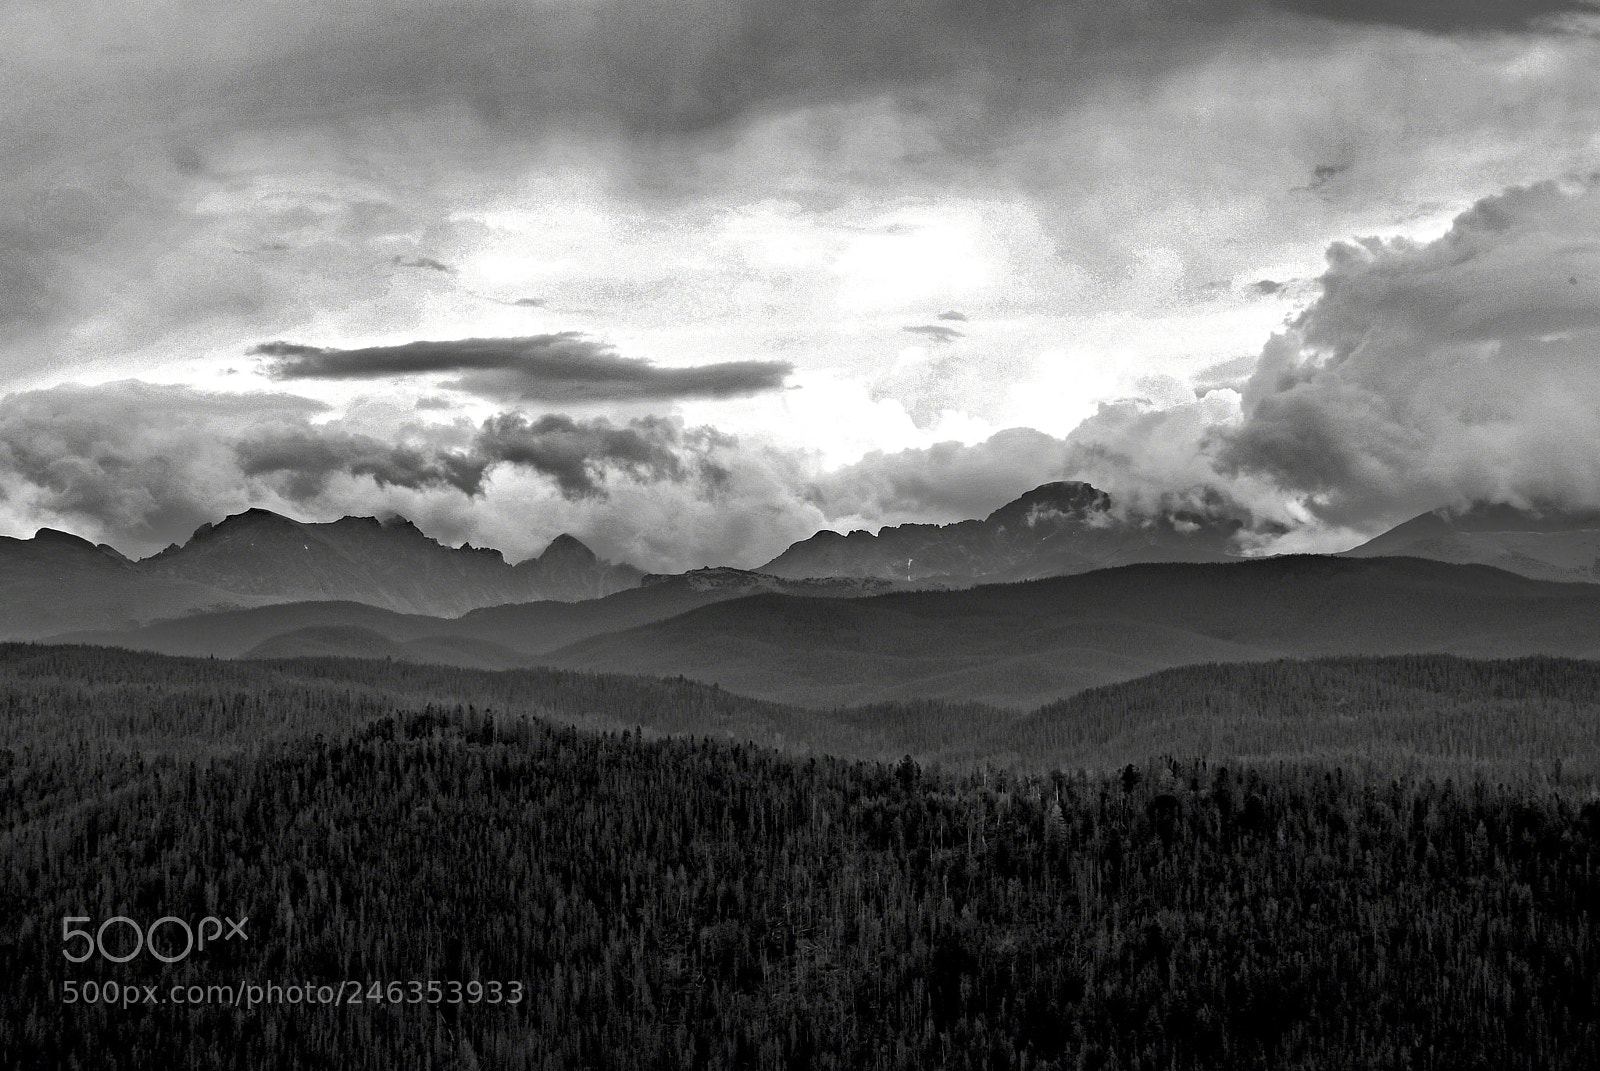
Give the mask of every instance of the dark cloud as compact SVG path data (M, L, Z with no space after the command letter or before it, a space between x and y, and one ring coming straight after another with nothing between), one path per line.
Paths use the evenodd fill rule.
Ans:
M1440 34L1480 32L1525 32L1558 29L1563 17L1594 14L1600 6L1590 0L1273 0L1273 6L1283 10L1326 20L1391 26Z
M1328 195L1323 191L1334 179L1350 170L1350 164L1322 164L1313 168L1310 182L1290 188L1292 193L1315 193L1326 199Z
M246 84L278 107L322 106L335 86L344 98L365 94L399 102L448 95L467 102L482 122L503 129L537 127L556 121L608 122L640 138L690 135L724 125L773 103L830 100L959 80L986 72L993 81L977 80L1001 107L1019 84L1075 83L1116 63L1107 54L1136 51L1146 65L1162 67L1256 7L1247 0L1167 0L1086 4L1070 0L988 0L959 4L922 0L886 5L807 0L791 3L694 0L665 7L614 0L581 7L520 7L467 4L362 20L350 35L317 42L250 74Z
M1263 279L1252 284L1251 289L1258 294L1269 296L1279 294L1285 287L1285 283L1267 279Z
M448 274L455 274L456 268L435 259L427 257L406 257L398 255L392 258L392 263L399 267L428 270Z
M708 428L685 429L677 420L649 416L618 424L605 419L580 420L564 415L547 415L534 420L518 413L503 413L486 420L463 449L389 443L372 436L323 427L271 428L244 438L234 447L244 477L272 475L284 478L278 489L289 500L306 501L322 495L333 476L368 477L378 486L413 490L452 489L471 498L483 494L487 472L496 466L507 466L549 477L564 498L602 497L617 478L639 483L700 481L716 484L723 472L711 455L717 450L737 448L737 440Z
M365 100L400 109L448 101L469 107L479 122L502 133L540 135L554 128L615 131L648 148L657 165L674 156L673 142L705 136L778 107L954 90L973 99L971 134L990 129L972 148L979 153L1012 122L1101 78L1152 80L1205 56L1241 26L1274 12L1289 12L1335 23L1378 24L1438 32L1532 30L1560 16L1593 11L1587 0L1115 0L1100 4L1075 0L904 0L891 4L840 3L836 0L692 0L666 5L603 0L578 6L477 3L350 6L352 14L252 64L244 56L230 86L232 107L273 116L329 110L329 101Z
M488 419L474 443L475 451L488 460L527 468L553 478L563 495L574 498L601 494L607 471L621 471L638 480L682 482L691 470L682 454L686 444L680 425L662 418L641 418L620 426L603 419L582 422L562 415L548 415L532 421L519 414L504 414Z
M327 408L318 402L283 394L228 395L124 380L96 386L65 385L0 397L0 515L25 535L43 523L69 528L99 539L114 539L126 548L157 548L184 536L222 507L249 504L229 447L235 435L257 423L304 424Z
M648 197L680 195L738 179L708 159L747 125L779 113L880 100L914 110L938 128L942 157L989 158L1021 126L1082 100L1081 86L1097 78L1147 80L1204 55L1257 6L1252 0L987 0L841 4L834 0L686 0L666 5L607 0L577 4L511 4L496 0L357 0L332 8L302 0L211 7L205 19L161 19L161 34L136 4L63 0L34 10L17 29L30 43L11 77L0 81L0 145L0 320L17 338L71 319L70 296L91 310L102 303L85 280L101 278L107 268L159 259L197 227L191 198L238 187L243 176L275 166L302 177L344 170L357 181L349 191L326 190L272 221L274 195L241 215L273 223L268 239L326 213L326 200L373 194L366 223L414 239L421 229L381 210L390 195L412 207L444 200L454 174L522 169L551 143L576 142L597 149L618 192ZM252 300L305 301L304 293L264 294L258 278L198 265L226 308ZM324 245L306 232L293 245L309 265L361 246L359 235L339 234ZM842 133L822 125L800 137L831 157ZM401 256L395 265L444 272L452 265L429 257ZM156 290L132 268L115 285ZM77 262L97 248L98 270Z
M1271 16L1270 0L985 0L839 4L834 0L686 0L682 3L505 4L499 0L358 0L333 7L296 0L212 7L205 19L144 19L135 4L67 1L25 7L27 49L4 86L11 101L1 109L0 320L18 340L88 318L122 319L146 309L152 335L198 319L194 294L207 290L226 325L308 323L307 308L354 308L355 250L428 249L444 259L401 257L404 266L440 272L458 253L449 201L557 157L592 161L618 199L775 188L772 173L806 173L805 188L826 204L844 196L841 186L896 186L921 194L928 184L987 175L1047 195L1104 188L1093 154L1065 154L1060 168L1030 169L1018 149L1081 110L1103 83L1113 99L1238 46L1299 53L1341 43L1339 27ZM1279 5L1347 22L1426 20L1420 0L1381 6L1286 0ZM1537 15L1584 8L1573 2L1503 7L1516 15L1490 18L1487 0L1437 7L1442 25L1524 24ZM204 252L292 233L292 257L243 257L220 271ZM368 245L326 216L329 204L366 197L365 215L347 204L349 229L382 227L406 245ZM744 158L741 139L782 116L767 170ZM70 204L42 213L33 202L76 182L88 192L97 221ZM883 137L851 134L852 109L877 110L890 123ZM1387 145L1395 132L1388 111L1370 120ZM309 293L301 277L326 274L327 294ZM1519 99L1503 109L1520 124L1532 104ZM100 300L107 288L132 295L125 303ZM266 178L275 170L294 178L280 189ZM1114 263L1094 239L1078 246ZM1444 115L1441 139L1461 125ZM486 181L457 184L464 171ZM1082 203L1059 211L1090 215Z
M951 321L967 321L969 317L958 311L950 310L938 314L937 319Z
M291 500L304 501L322 494L333 476L370 477L379 488L394 487L410 489L451 488L470 496L480 494L489 460L466 453L389 444L371 436L310 427L270 429L250 435L235 446L240 473L246 477L281 475L287 478L282 492Z
M836 0L690 0L666 5L607 0L575 5L509 4L496 0L356 0L333 10L301 0L216 10L198 27L173 26L158 36L139 33L117 65L108 65L97 46L126 43L120 21L79 0L63 0L50 20L56 31L52 74L86 86L70 103L50 84L36 90L49 108L18 108L12 137L19 168L56 153L65 123L123 145L146 132L167 170L175 136L202 159L217 149L205 140L223 130L268 131L323 126L343 131L367 119L442 111L457 129L479 126L498 141L536 141L565 134L630 142L635 181L657 191L697 179L694 149L739 124L781 110L893 97L918 105L960 99L958 127L946 148L983 156L1018 123L1070 103L1085 84L1101 78L1150 80L1207 55L1238 24L1263 10L1260 0L973 0L900 0L891 4L841 3Z
M915 325L903 327L903 331L923 335L936 342L947 343L959 338L964 337L964 333L956 329L940 325Z
M459 373L452 387L492 398L516 401L587 401L733 397L781 388L793 366L782 362L741 361L677 368L662 368L642 359L621 357L608 346L572 331L526 337L413 342L394 346L344 350L277 341L256 346L251 352L270 358L269 373L278 379L373 379L422 374Z

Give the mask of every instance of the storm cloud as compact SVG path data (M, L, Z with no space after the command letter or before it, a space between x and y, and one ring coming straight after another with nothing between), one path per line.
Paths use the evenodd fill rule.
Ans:
M705 547L684 545L673 559L655 538L670 539L672 524L658 519L655 537L630 532L609 498L615 493L642 510L664 495L678 510L704 514L698 523L725 551L736 551L735 525L752 541L749 516L769 516L774 526L754 540L761 552L802 526L794 518L816 512L800 499L798 471L784 456L711 428L686 426L676 418L646 417L625 421L500 413L478 424L413 424L383 435L330 415L321 403L285 394L233 395L131 381L92 386L66 386L0 397L0 524L24 537L40 526L64 527L136 555L185 538L199 525L251 506L321 515L389 509L415 516L451 517L452 530L484 538L471 516L499 520L509 486L526 509L529 500L563 516L605 515L605 545L647 551L640 560L697 562ZM537 550L538 538L510 537L507 550ZM731 513L726 526L710 523L717 508ZM548 541L559 529L534 535Z
M1241 518L1273 549L1337 550L1426 510L1485 502L1585 510L1600 507L1600 177L1511 188L1478 201L1434 241L1366 238L1332 245L1314 299L1254 357L1228 362L1199 390L1180 381L1151 382L1149 396L1111 400L1062 438L1019 428L972 447L951 443L920 451L870 456L823 481L828 510L920 520L947 511L970 516L993 500L986 488L1016 489L1050 478L1082 479L1108 491L1121 506L1140 512L1180 506Z
M564 496L583 497L601 494L607 472L621 472L635 480L682 482L698 470L702 475L716 471L704 458L705 448L713 442L709 428L687 433L678 422L665 418L639 418L620 426L603 419L580 421L563 415L548 415L533 421L519 414L502 414L487 420L475 441L475 449L485 460L527 468L552 478Z
M816 481L811 493L827 515L843 519L859 519L861 524L944 522L985 515L1035 486L1066 477L1071 451L1064 441L1033 429L1017 428L1002 431L982 442L970 445L953 441L891 453L875 452Z
M370 477L378 487L396 487L412 489L451 488L469 496L481 493L484 474L490 462L484 458L460 451L432 450L388 443L369 435L302 427L268 429L240 440L235 449L241 475L247 478L268 475L286 475L285 496L296 501L308 500L324 492L331 476Z
M276 379L367 380L426 374L459 373L449 385L463 391L503 400L569 402L731 397L779 389L792 369L787 363L754 361L728 362L680 368L664 368L642 359L621 357L610 347L573 331L524 337L412 342L398 345L355 349L322 348L280 341L257 345L251 352L269 358L269 373Z
M127 380L96 386L63 385L46 390L17 393L0 399L0 517L18 534L26 535L41 524L67 529L132 550L157 548L188 534L199 524L218 519L217 511L253 504L233 453L238 430L260 424L306 427L327 408L315 401L284 394L227 395Z
M1273 0L1273 6L1285 11L1329 20L1385 25L1439 34L1485 32L1559 32L1565 28L1564 17L1594 14L1600 6L1590 0L1397 0Z
M1600 504L1600 178L1511 188L1478 201L1434 241L1367 238L1331 246L1316 298L1261 349L1246 377L1229 361L1227 381L1205 386L1198 397L1174 384L1161 397L1110 401L1065 437L1059 467L1129 502L1220 497L1270 525L1299 525L1303 540L1322 533L1371 534L1426 510L1485 502L1591 509Z

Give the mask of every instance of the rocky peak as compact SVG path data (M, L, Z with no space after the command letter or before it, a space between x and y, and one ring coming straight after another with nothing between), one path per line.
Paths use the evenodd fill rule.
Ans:
M1110 496L1087 483L1058 481L1036 487L991 513L987 519L988 523L1002 526L1025 525L1031 527L1043 521L1083 521L1090 513L1103 513L1110 508Z
M537 559L542 564L591 565L599 560L594 552L574 536L563 532L553 539Z

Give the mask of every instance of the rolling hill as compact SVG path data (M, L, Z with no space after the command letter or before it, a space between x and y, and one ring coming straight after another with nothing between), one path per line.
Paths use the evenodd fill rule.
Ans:
M1408 556L1462 564L1490 565L1536 579L1592 583L1600 580L1600 513L1555 510L1531 511L1500 504L1479 504L1462 512L1439 510L1422 514L1345 553L1351 557Z
M1600 657L1600 586L1538 581L1484 566L1456 565L1419 559L1299 556L1213 564L1138 565L1057 578L959 590L871 592L872 581L792 582L726 569L665 578L601 599L575 603L545 602L483 608L454 619L399 614L354 603L305 603L199 615L133 629L69 634L57 640L123 646L172 654L263 657L280 655L371 656L489 668L538 663L573 670L695 679L775 702L822 708L924 698L1025 709L1089 688L1188 664L1255 662L1287 657L1444 653L1489 659L1533 655Z
M822 710L772 703L680 678L659 680L534 668L493 671L370 659L311 657L242 661L182 658L94 647L0 644L0 726L12 748L141 750L149 754L229 754L261 741L319 733L338 738L384 712L467 707L498 717L533 716L586 729L752 742L794 754L885 761L912 758L957 769L996 765L1030 773L1059 769L1107 772L1168 757L1224 763L1300 763L1511 781L1550 781L1600 788L1600 662L1542 657L1479 661L1441 654L1190 665L1074 693L1027 711L933 700L894 701Z
M128 628L64 632L48 637L49 642L106 645L173 655L224 657L258 657L254 652L359 657L376 654L375 637L390 642L380 656L480 667L525 664L537 655L585 638L647 624L715 602L765 592L829 598L845 598L892 590L888 582L850 579L790 581L732 569L705 569L682 574L646 577L642 584L601 598L571 602L549 600L479 608L455 618L402 613L351 601L307 601L183 616Z
M1013 720L945 753L947 761L974 758L1029 766L1107 768L1166 755L1250 763L1314 761L1328 766L1396 768L1415 764L1469 779L1502 780L1546 779L1600 783L1600 662L1537 657L1507 660L1470 660L1442 654L1381 658L1344 658L1180 667L1127 682L1085 690Z
M897 593L852 600L825 601L764 594L708 606L662 621L581 641L544 655L545 663L564 668L652 675L682 675L774 701L824 707L921 698L973 701L1014 708L1027 708L1084 689L1187 664L1360 654L1448 653L1493 658L1529 655L1600 656L1600 587L1537 581L1483 566L1460 566L1416 559L1297 556L1218 564L1138 565L1046 580L953 591Z
M1043 776L793 756L739 743L869 721L885 734L957 731L985 712L932 703L810 716L701 685L531 670L487 673L350 660L184 660L102 649L0 645L0 852L11 865L0 879L9 939L0 943L0 1047L10 1068L287 1067L695 1067L846 1067L885 1067L1064 1067L1082 1038L1116 1041L1095 1066L1591 1068L1600 1040L1592 1017L1600 871L1600 800L1556 766L1600 751L1593 710L1600 665L1542 660L1485 664L1438 658L1200 668L1104 690L1088 705L1042 711L1066 722L1160 717L1210 696L1213 717L1260 754L1261 723L1326 724L1342 699L1416 723L1371 749L1372 769L1333 768L1321 737L1241 768L1213 749L1194 759L1130 754L1113 738ZM141 942L155 957L98 945L110 910L146 934L209 910L236 920L245 939L190 958L184 943ZM1497 766L1460 766L1455 721L1473 730L1467 749L1501 734ZM62 972L68 934L88 933L110 960ZM469 974L459 992L441 986L437 1014L400 981ZM717 1059L743 1039L772 1059ZM196 993L251 1013L204 1014ZM1517 730L1549 721L1572 732L1541 737ZM338 1015L345 974L351 1003L380 1005ZM1494 782L1517 765L1546 773Z

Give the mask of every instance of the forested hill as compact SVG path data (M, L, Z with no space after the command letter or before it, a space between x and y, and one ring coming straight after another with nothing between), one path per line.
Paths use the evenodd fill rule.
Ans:
M1330 764L1426 765L1442 775L1514 779L1532 776L1600 786L1600 662L1538 657L1480 661L1437 654L1382 658L1342 658L1192 666L1165 671L1122 684L1089 689L1043 707L992 732L975 751L987 761L1026 757L1029 766L1077 765L1108 766L1154 754L1220 756L1259 761L1305 759Z
M968 1069L972 1071L1405 1067L1467 1069L1589 1069L1599 1064L1600 806L1560 791L1518 791L1406 777L1358 780L1330 770L1160 762L1097 778L934 775L916 765L797 761L743 745L580 733L537 721L452 708L383 715L340 737L281 741L205 762L166 756L142 762L80 746L0 752L0 828L7 837L0 880L0 1068L524 1069ZM178 962L63 963L62 918L248 917L249 943L218 944ZM361 1003L170 1004L173 986L326 986L346 997ZM79 993L135 992L138 1006L65 1001L67 982ZM298 700L286 691L271 699L297 725L321 716L282 708ZM60 716L52 700L6 718ZM218 708L237 702L209 677ZM108 767L128 774L113 792Z
M374 660L326 658L259 662L174 658L117 649L0 644L0 747L88 746L98 751L186 756L227 754L245 746L317 733L339 737L381 714L453 704L503 716L532 716L593 730L627 730L752 742L799 756L826 754L858 759L914 759L961 768L988 763L1021 770L1112 769L1160 755L1253 761L1304 760L1391 770L1422 768L1446 776L1600 784L1600 662L1546 658L1481 661L1442 655L1320 659L1185 667L1077 693L1025 714L978 704L923 700L817 710L764 702L680 678L656 679L538 669L487 671Z

